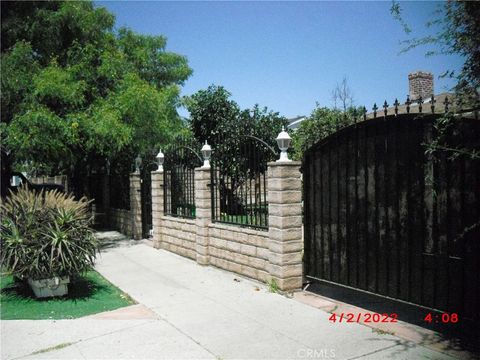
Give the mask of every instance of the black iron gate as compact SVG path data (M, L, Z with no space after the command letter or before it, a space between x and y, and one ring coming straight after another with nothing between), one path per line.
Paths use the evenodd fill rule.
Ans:
M304 259L305 273L308 278L341 285L431 308L461 314L463 319L479 322L480 248L480 161L462 156L449 160L444 152L434 157L425 154L424 144L430 140L435 129L432 125L435 115L405 114L372 119L344 128L315 145L306 153L303 165L304 183L305 235L305 252ZM455 130L449 134L450 144L472 149L480 149L480 121L471 119L459 119Z

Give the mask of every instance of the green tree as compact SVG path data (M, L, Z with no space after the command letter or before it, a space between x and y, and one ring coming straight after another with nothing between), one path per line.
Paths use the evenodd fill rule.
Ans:
M80 184L91 171L122 161L130 163L137 153L150 158L158 147L167 143L183 125L176 111L179 103L179 88L192 72L185 57L166 51L166 37L141 35L125 28L114 31L115 17L104 8L96 7L90 2L40 2L2 2L1 48L2 98L1 136L2 142L2 160L7 152L8 160L17 167L28 162L29 166L46 173L66 173ZM112 166L112 168L128 168L128 166Z
M266 172L266 162L276 159L276 153L269 148L277 149L275 139L283 126L287 126L288 120L277 113L255 105L252 109L240 110L239 106L230 97L230 93L222 87L213 85L205 90L201 90L184 101L190 113L190 123L193 135L200 142L208 141L212 145L213 153L212 159L219 172L219 178L216 180L220 189L220 212L231 214L245 214L244 203L238 196L238 191L242 192L247 183L260 178L259 174Z
M322 107L317 103L315 108L312 112L305 120L301 122L299 128L294 132L292 137L293 143L294 153L293 157L297 160L301 160L305 152L311 147L318 142L337 131L339 129L354 123L354 113L359 114L361 110L353 107L347 108L346 113L338 109L331 109L327 107Z
M220 86L211 85L208 89L199 91L185 100L186 107L190 113L190 124L194 137L200 142L208 141L215 153L215 160L227 172L234 173L237 166L242 166L239 161L232 161L232 159L238 160L239 154L248 138L258 146L257 156L262 156L266 159L270 159L272 155L268 155L272 152L264 143L276 149L275 139L282 127L288 124L287 119L274 112L256 105L251 109L241 110L236 102L230 99L231 95L226 89ZM262 141L254 140L254 136Z
M209 144L216 146L222 143L226 136L231 134L233 139L238 135L231 132L238 130L238 126L235 126L239 116L240 112L239 106L234 101L230 99L231 95L226 89L221 86L210 85L206 90L200 90L196 93L184 99L185 105L190 114L190 124L194 137L201 142L208 141Z
M254 139L252 140L256 143L257 157L271 161L279 157L275 155L274 152L278 154L279 150L276 142L276 138L283 128L288 130L288 120L277 112L272 111L265 107L262 108L256 103L252 109L242 111L240 124L243 137L245 137L261 139L264 144L260 144L258 140Z

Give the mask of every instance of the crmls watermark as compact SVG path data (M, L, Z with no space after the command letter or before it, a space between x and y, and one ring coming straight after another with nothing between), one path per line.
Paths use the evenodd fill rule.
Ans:
M297 351L297 355L299 358L312 359L332 359L336 358L335 349L319 349L303 348L305 349L300 349Z

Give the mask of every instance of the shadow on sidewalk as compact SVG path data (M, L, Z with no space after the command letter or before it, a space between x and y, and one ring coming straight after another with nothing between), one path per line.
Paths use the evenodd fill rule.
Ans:
M100 250L104 250L112 248L138 245L140 241L133 240L133 239L117 231L113 230L102 229L96 231L95 236L99 240L100 246Z

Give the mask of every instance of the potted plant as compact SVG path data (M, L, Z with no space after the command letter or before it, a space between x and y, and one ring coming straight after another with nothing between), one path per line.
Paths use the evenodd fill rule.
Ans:
M25 187L21 187L16 193L11 192L7 198L0 206L1 223L0 244L2 250L0 259L2 268L21 280L27 280L37 297L59 296L67 294L68 289L69 277L83 272L90 269L93 265L98 248L97 240L91 227L92 217L89 211L89 202L85 197L76 202L73 196L61 193L56 190L36 192Z

